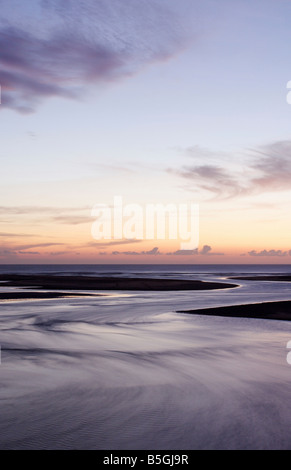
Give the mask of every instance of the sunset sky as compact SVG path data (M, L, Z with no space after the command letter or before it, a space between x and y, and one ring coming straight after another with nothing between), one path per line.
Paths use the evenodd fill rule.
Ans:
M291 263L291 106L287 99L287 84L291 79L291 4L290 0L81 0L10 0L0 2L0 76L1 94L0 117L1 159L0 212L0 263ZM111 209L115 197L121 197L124 205L135 204L145 211L148 204L195 204L199 206L199 246L182 252L179 240L135 238L97 240L92 236L93 208L105 206Z

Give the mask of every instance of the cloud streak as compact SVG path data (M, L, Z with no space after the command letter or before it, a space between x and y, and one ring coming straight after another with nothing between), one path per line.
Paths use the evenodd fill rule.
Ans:
M263 251L257 252L256 250L252 250L248 252L248 255L254 257L283 257L288 255L291 256L291 250L287 251L278 250L272 249L268 250L264 249Z
M41 213L50 214L63 214L66 212L90 211L92 209L88 206L78 207L65 207L43 206L0 206L0 214L10 215L12 214L21 215L32 214L37 213L37 214Z
M269 192L290 190L291 170L291 141L278 141L266 145L251 149L244 150L238 160L236 155L229 154L228 159L225 160L225 155L222 163L218 163L219 158L215 158L215 152L205 150L204 148L199 157L199 148L194 147L194 151L185 150L185 154L193 156L194 160L199 160L198 164L185 165L179 169L174 170L172 169L167 170L187 180L187 187L194 190L203 190L214 195L215 198L224 199L235 198ZM241 162L234 166L233 161ZM202 159L203 164L199 163Z
M4 232L0 232L0 237L3 238L16 238L31 237L35 237L35 234L17 233Z
M218 253L212 252L212 248L208 245L204 245L202 249L200 251L196 248L197 249L187 250L180 250L180 249L173 252L169 252L165 253L161 252L158 247L154 247L153 249L146 251L114 251L113 250L112 255L127 255L131 256L138 255L136 256L143 255L150 255L154 256L159 255L163 255L186 256L200 255L204 256L217 255L222 255L225 253ZM100 254L104 255L105 253L106 252L102 252L98 254Z
M204 245L202 249L200 250L198 250L198 248L191 250L177 250L174 252L168 252L167 255L184 256L200 255L205 256L209 256L218 255L216 256L224 255L224 253L220 253L212 252L212 247L208 245Z
M33 27L20 18L15 22L15 14L10 18L7 12L0 25L0 81L2 88L2 108L9 108L25 113L32 112L40 101L53 97L74 98L82 96L86 87L102 83L108 83L122 79L138 72L146 65L168 59L184 48L188 40L188 35L179 24L178 15L167 5L151 0L132 1L106 0L79 2L71 0L61 0L43 1L39 0L38 5L41 10L41 18L35 13ZM21 4L20 15L25 6ZM36 27L39 21L43 28ZM13 15L13 1L10 9Z
M41 253L32 249L37 248L43 248L55 246L60 246L65 244L63 243L34 243L30 244L24 244L12 246L3 246L0 250L0 255L1 257L5 256L16 255L40 255Z
M67 207L33 206L0 206L0 215L9 216L10 218L10 222L12 221L11 217L13 216L17 218L24 216L24 217L29 216L33 218L34 223L43 222L66 225L79 225L92 223L92 218L90 215L91 208L87 207ZM0 231L0 237L6 235L1 235ZM12 233L11 236L15 236ZM28 236L27 234L22 236Z
M116 239L118 240L108 241L102 241L90 242L85 245L88 247L93 247L100 248L100 247L104 248L112 246L120 245L124 245L128 244L139 243L143 241L139 239L130 239L120 240Z
M113 250L112 255L127 255L131 256L138 255L151 255L155 256L157 255L161 255L161 254L158 247L154 247L153 249L146 251L139 251L141 252L133 251L124 251L122 252L118 251L114 251Z

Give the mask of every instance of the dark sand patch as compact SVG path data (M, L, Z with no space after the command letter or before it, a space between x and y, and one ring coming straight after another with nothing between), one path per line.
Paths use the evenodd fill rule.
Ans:
M88 296L93 297L102 295L103 294L98 294L76 293L53 292L0 292L0 300L22 300L43 299L66 298L68 297L73 298Z
M237 280L249 280L268 281L282 281L291 282L291 275L259 275L255 276L235 276L229 277L226 279Z
M239 287L234 284L219 282L207 282L196 280L153 279L141 278L126 278L104 277L78 276L31 275L29 275L4 274L0 276L0 281L5 281L5 286L22 288L27 287L32 289L67 290L103 290L156 291L187 290L200 290L221 289Z
M239 305L211 308L192 310L182 310L176 312L178 313L184 313L200 315L220 316L229 317L257 318L266 319L284 320L291 321L291 300L286 301L280 301L256 303L254 304Z

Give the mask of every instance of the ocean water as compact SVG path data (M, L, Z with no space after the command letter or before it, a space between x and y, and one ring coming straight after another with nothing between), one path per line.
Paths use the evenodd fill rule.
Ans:
M291 282L229 281L238 284L238 288L208 291L151 292L105 291L101 297L0 302L0 336L1 354L0 377L0 449L142 449L146 450L223 449L291 449L291 366L287 362L287 344L291 339L291 323L275 320L214 317L177 313L177 310L276 300L291 300ZM223 281L229 276L243 274L291 274L291 265L166 265L102 265L1 265L0 273L36 273L163 277ZM0 291L8 291L3 282Z

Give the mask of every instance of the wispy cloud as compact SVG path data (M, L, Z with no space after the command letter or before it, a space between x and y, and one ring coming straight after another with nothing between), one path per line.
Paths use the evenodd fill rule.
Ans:
M83 224L92 223L92 217L90 217L79 215L58 215L60 216L55 216L50 218L51 221L54 222L67 225L79 225Z
M228 160L229 156L228 152L219 150L215 150L198 145L194 145L184 148L176 148L176 151L180 154L181 154L185 155L189 157L193 160L205 160L205 159L209 162L213 160L213 161L217 161L218 159L221 161L225 159Z
M50 252L46 253L50 256L58 256L71 255L75 255L73 256L77 255L77 256L81 254L78 252L77 252L70 250L64 250L62 251L58 251Z
M212 252L212 247L208 245L204 245L202 249L200 250L198 250L198 248L191 250L177 250L174 252L168 252L167 255L184 256L200 255L204 256L217 255L224 255L224 253L220 253Z
M290 189L291 171L291 141L279 141L254 149L254 152L256 159L252 166L252 168L260 174L252 179L252 185L254 188L258 188L262 191L279 190L283 190Z
M190 156L194 156L195 162L198 158L199 163L185 165L177 169L168 169L168 171L181 177L187 181L187 188L195 190L202 189L212 194L217 198L226 199L269 192L290 190L291 170L291 141L278 141L266 145L251 149L244 149L239 156L231 154L225 159L225 154L222 162L219 161L219 152L218 156L212 151L205 149L195 148L191 151L187 148L184 153Z
M86 206L78 207L66 207L44 206L6 206L2 205L0 208L0 214L9 215L14 214L18 215L37 214L61 214L63 215L68 212L90 211L91 207Z
M130 239L120 240L116 239L118 240L106 241L93 241L86 244L85 246L89 247L104 248L112 246L121 245L126 245L128 244L139 243L143 241L139 239Z
M9 217L9 221L5 223L10 223L14 221L18 221L21 217L29 218L29 220L35 224L39 223L44 224L42 223L69 225L76 225L92 223L91 208L86 206L82 207L65 207L43 206L0 206L0 213L2 223L4 223L3 217ZM0 236L6 236L0 234ZM23 236L29 236L24 234Z
M215 194L216 196L223 197L234 197L246 191L246 188L242 188L240 181L226 169L216 165L206 165L190 166L185 166L179 170L176 171L176 174L186 179L191 183L196 185L199 188Z
M20 8L19 18L17 22L17 9L12 7L15 1L11 0L11 15L3 11L3 19L0 25L0 82L2 86L2 108L11 108L23 113L33 111L39 102L47 98L54 97L75 98L81 96L87 86L115 81L129 76L141 70L145 65L170 58L184 48L189 36L179 23L177 11L172 11L170 6L162 2L158 3L153 0L126 1L116 0L105 0L78 2L71 0L39 0L32 15L33 25L20 16L26 9L24 2ZM37 16L39 8L42 15Z
M159 248L160 247L154 247L153 249L145 251L113 251L112 254L115 255L127 255L131 256L136 255L154 255L152 256L161 255L165 255L170 256L168 255L181 256L185 256L200 255L204 256L211 255L223 255L223 253L218 253L212 252L212 248L208 245L204 245L202 249L200 251L196 248L197 249L187 250L182 250L180 249L173 252L161 252ZM99 254L105 254L107 253L103 252Z
M268 250L264 249L264 250L257 252L256 250L252 250L248 252L248 255L254 257L283 257L289 255L291 256L291 250L287 251L278 250L272 249Z
M168 255L181 256L179 255L186 256L198 255L198 249L193 249L191 250L177 250L173 252L171 252L165 253Z
M112 254L115 255L130 255L128 256L137 255L155 255L153 256L159 255L161 254L158 247L154 247L153 249L146 251L139 251L141 252L133 251L122 251L124 252L117 251L113 251Z
M21 255L38 255L41 254L37 251L25 251L21 250L5 249L0 249L0 257L7 257Z
M1 232L0 233L0 237L7 238L18 238L31 237L35 237L35 234L19 233Z
M14 250L25 250L33 248L42 247L48 247L53 246L64 245L64 243L32 243L34 244L30 244L18 245L14 247L13 246Z
M0 251L0 255L1 257L5 256L16 255L28 255L26 254L34 255L38 255L41 253L32 249L36 248L44 248L54 246L60 246L65 244L63 243L33 243L31 244L24 244L9 246L5 245L1 247Z

